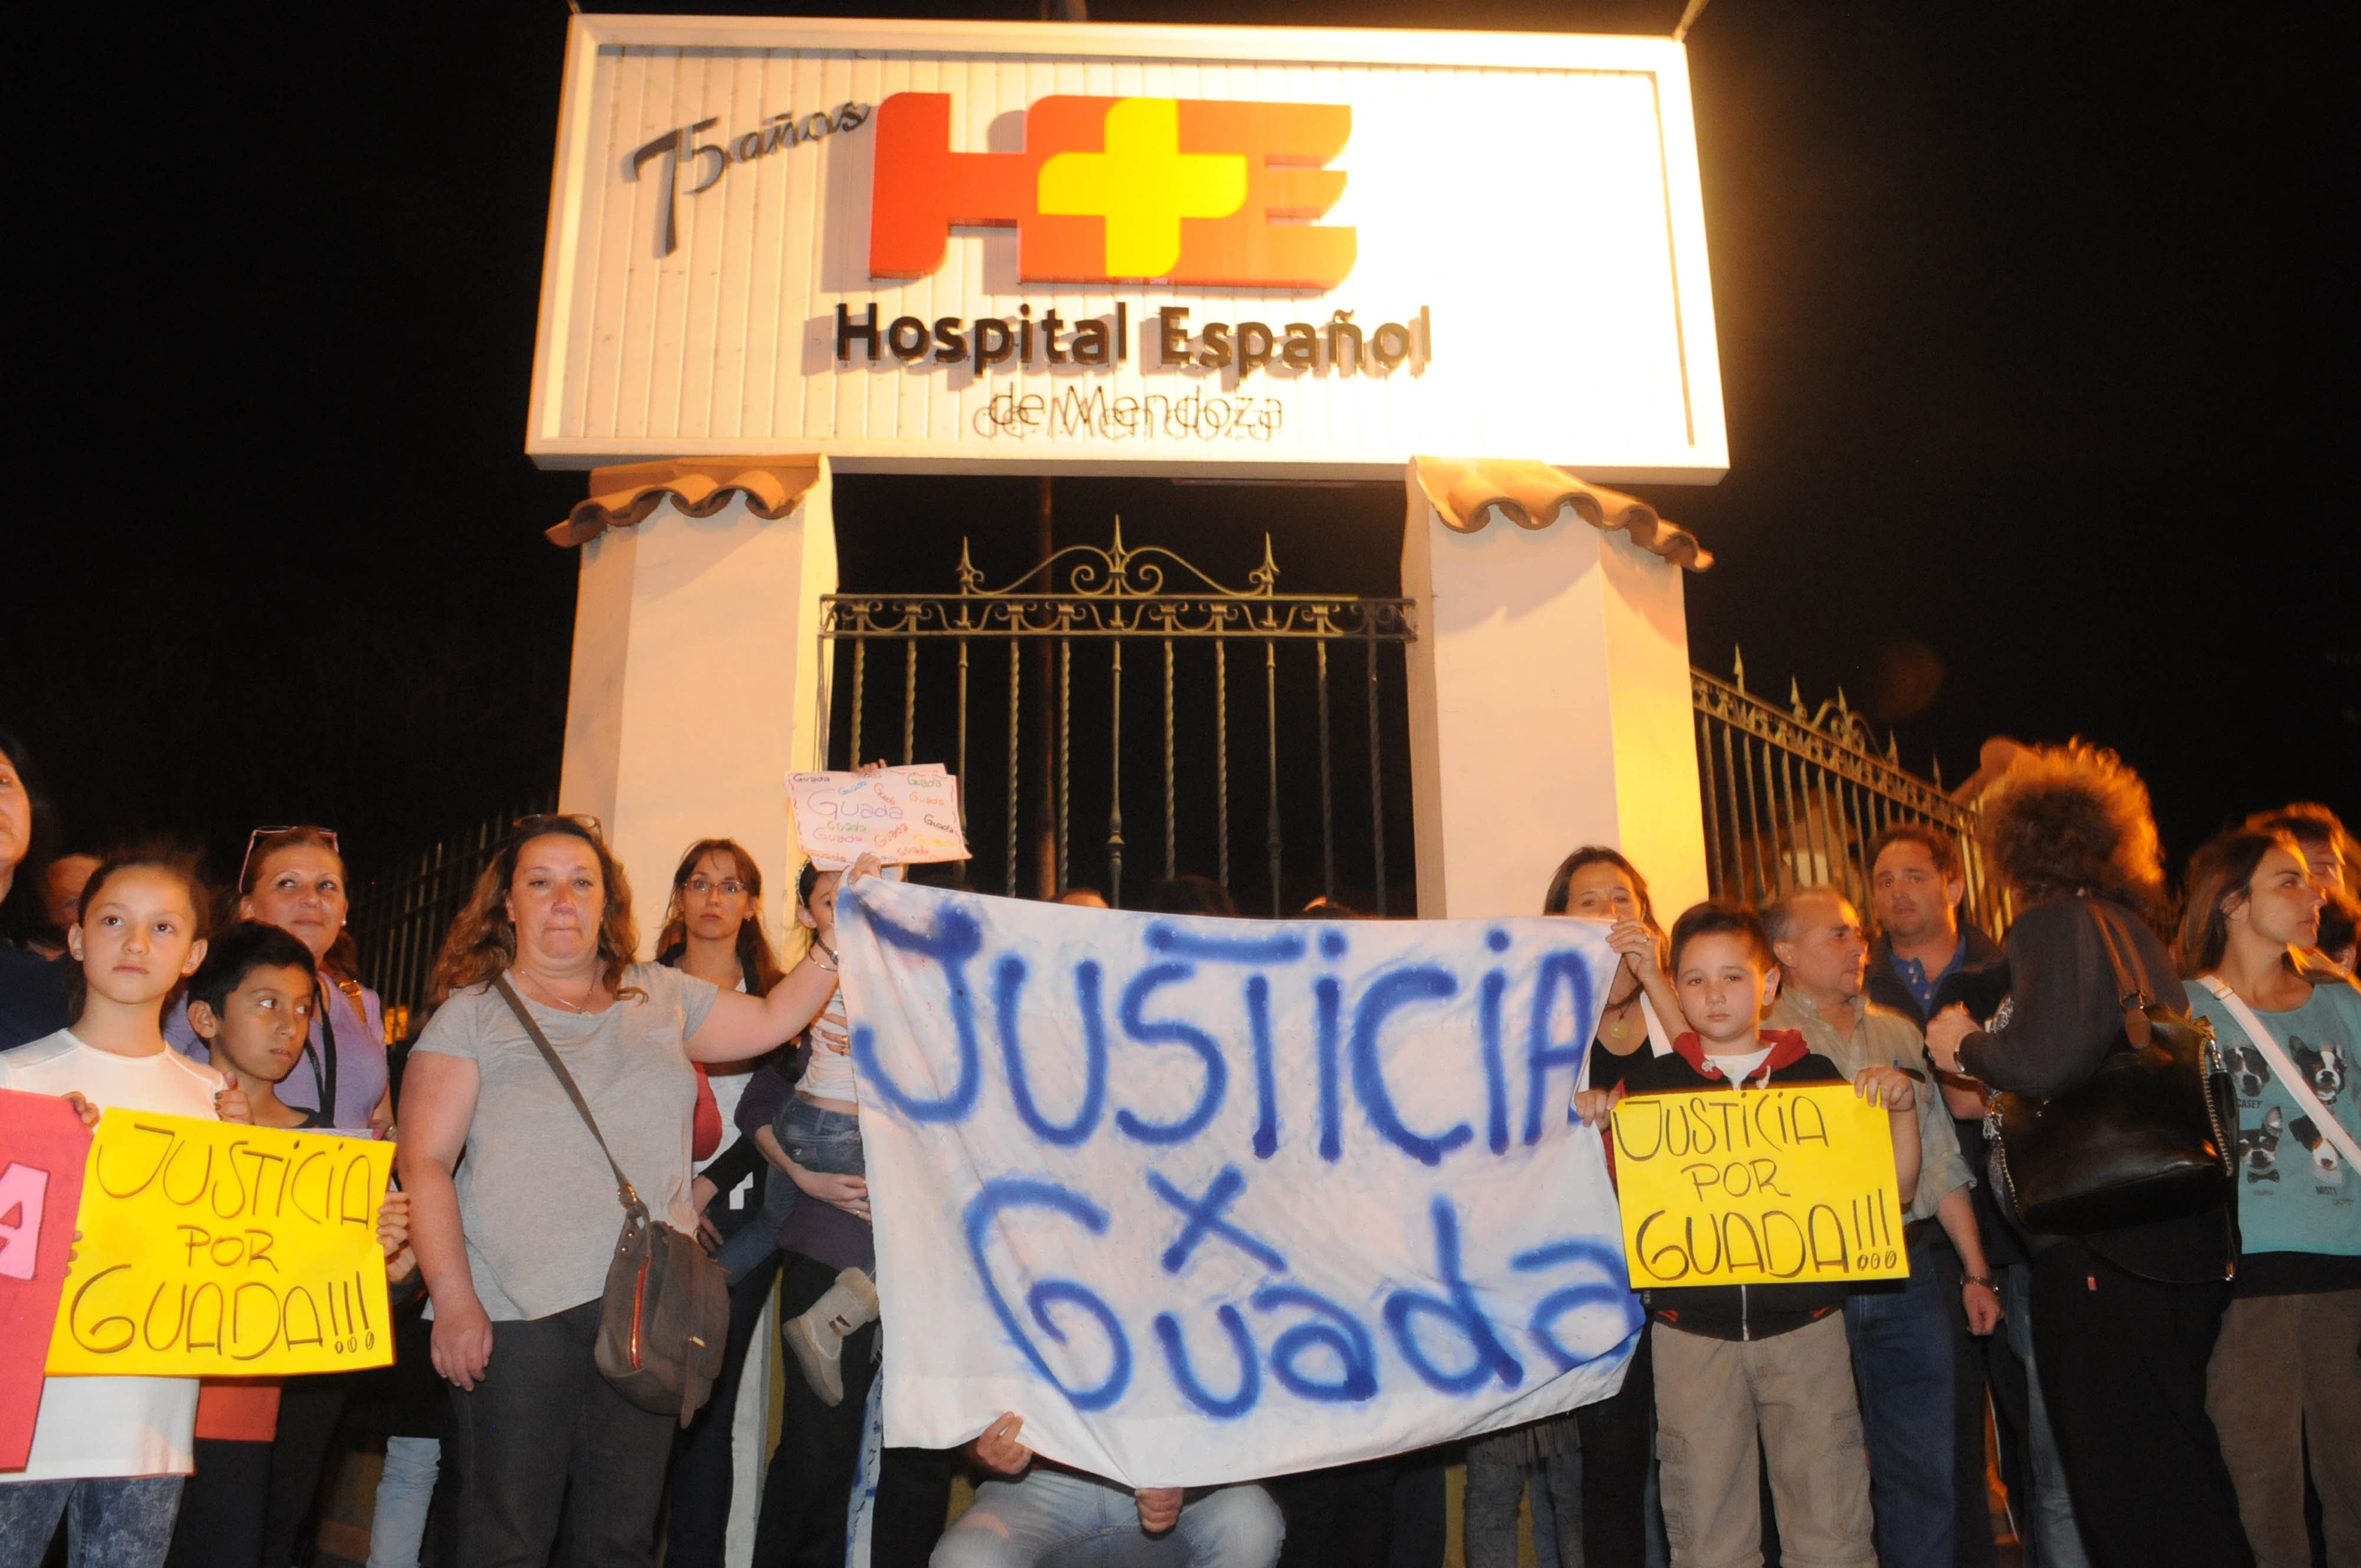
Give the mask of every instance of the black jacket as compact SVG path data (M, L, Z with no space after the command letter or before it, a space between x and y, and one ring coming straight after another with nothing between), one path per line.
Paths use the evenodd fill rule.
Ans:
M1981 1024L1994 1013L2009 990L2006 955L2001 945L1973 925L1961 925L1960 931L1968 950L1960 969L1938 981L1934 1013L1956 1003L1965 1005L1970 1015ZM1881 934L1870 950L1865 989L1869 1000L1905 1014L1923 1030L1929 1015L1894 968L1891 939Z
M2006 955L2012 983L2008 1005L1988 1028L1968 1036L1959 1050L1961 1068L1998 1090L2046 1097L2080 1085L2092 1076L2122 1034L2123 1017L2116 977L2088 897L2068 894L2025 910L2008 932ZM2191 1283L2225 1278L2235 1257L2234 1217L2224 1211L2090 1234L2083 1239L2103 1257L2132 1273L2160 1281ZM2136 912L2119 910L2118 927L2131 934L2130 961L2152 1004L2187 1013L2187 996L2162 944Z

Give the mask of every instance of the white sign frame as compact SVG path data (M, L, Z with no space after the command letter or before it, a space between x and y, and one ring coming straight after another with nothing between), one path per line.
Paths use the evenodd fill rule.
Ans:
M1389 411L1372 438L1368 415L1357 415L1353 440L1304 437L1302 445L1138 439L1084 448L1077 442L826 434L568 433L563 413L570 356L582 353L576 291L585 254L584 210L588 181L620 178L592 137L601 50L843 50L858 62L909 56L1070 62L1128 61L1573 72L1644 77L1653 101L1676 367L1645 367L1649 374L1676 375L1685 431L1681 436L1609 439L1560 421L1532 438L1549 450L1450 452L1455 455L1541 457L1608 483L1716 482L1728 468L1728 450L1686 51L1667 38L1400 30L577 15L570 23L526 443L527 453L544 468L576 468L659 458L725 458L820 451L846 472L1115 473L1260 477L1391 478L1431 435ZM1327 322L1332 307L1357 307L1366 324L1414 317L1421 302L1396 286L1356 292L1350 279L1329 292L1227 290L1234 310ZM1433 247L1517 246L1520 212L1434 214ZM1087 285L1096 300L1127 299L1135 352L1159 303L1180 303L1193 292L1166 285ZM1433 328L1434 367L1470 354L1477 323L1464 311L1439 313ZM1528 318L1544 327L1554 302L1537 281ZM1635 367L1595 365L1562 372L1610 378ZM867 288L884 308L897 285L880 279ZM1597 245L1632 246L1631 232L1603 231ZM825 145L789 148L789 156L830 151ZM1553 265L1547 251L1532 254L1534 269ZM1353 176L1351 144L1336 165ZM746 129L733 122L715 127L715 137ZM978 244L958 230L952 244Z

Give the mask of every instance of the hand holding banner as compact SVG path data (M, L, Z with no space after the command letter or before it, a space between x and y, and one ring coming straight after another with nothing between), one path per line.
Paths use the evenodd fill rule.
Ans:
M1848 1084L1808 1087L1639 1095L1625 1099L1613 1110L1616 1163L1627 1262L1635 1288L1869 1280L1908 1276L1889 1113L1862 1101Z
M268 1376L389 1365L393 1358L384 1260L375 1226L394 1156L391 1144L322 1132L292 1132L108 1108L88 1153L79 1223L82 1236L49 1343L49 1375Z
M799 848L818 866L830 870L847 867L865 852L888 864L912 864L967 860L969 855L961 824L956 779L938 765L891 768L863 773L800 773L788 774L787 784Z

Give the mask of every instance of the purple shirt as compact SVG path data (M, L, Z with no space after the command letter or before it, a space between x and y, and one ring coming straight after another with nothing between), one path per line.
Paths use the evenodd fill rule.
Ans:
M360 992L365 1019L342 990L332 982L324 986L336 1042L335 1107L328 1125L348 1131L364 1131L389 1086L389 1075L380 1001L377 994L364 986ZM314 1016L309 1034L310 1047L277 1088L279 1101L291 1108L318 1113L325 1049L322 1017ZM185 1015L185 1006L172 1010L163 1024L166 1039L185 1055L201 1063L209 1061L209 1050Z

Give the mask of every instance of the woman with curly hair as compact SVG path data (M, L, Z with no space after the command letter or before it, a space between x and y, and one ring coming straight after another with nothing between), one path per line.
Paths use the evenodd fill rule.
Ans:
M502 990L511 991L564 1059L631 1188L675 1228L695 1232L689 1179L697 1063L754 1058L803 1031L835 991L834 970L806 959L760 999L660 964L639 963L627 881L589 818L526 817L483 873L438 957L431 989L440 1005L412 1050L401 1093L399 1173L413 1204L412 1244L433 1299L432 1364L455 1387L453 1431L460 1476L460 1557L467 1566L545 1563L564 1518L573 1558L592 1563L651 1563L674 1420L632 1406L598 1374L594 1356L605 1276L620 1214L608 1162Z
M2085 1547L2100 1568L2237 1568L2253 1563L2232 1481L2206 1403L2208 1364L2227 1302L2235 1257L2233 1217L2222 1208L2082 1236L2032 1236L2032 1335L2037 1373ZM2103 922L2152 1003L2186 1013L2188 997L2165 948L2146 921L2163 895L2159 842L2144 782L2114 753L2080 743L2020 750L1983 799L1982 833L1990 861L2010 890L2017 913L2006 941L2012 994L1982 1030L1956 1005L1930 1019L1926 1038L1937 1065L2013 1092L2052 1096L2091 1079L2123 1031L2122 999Z

